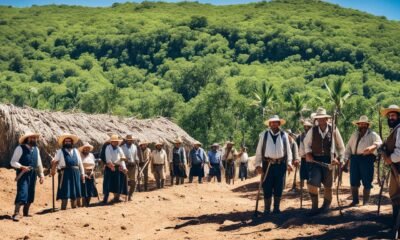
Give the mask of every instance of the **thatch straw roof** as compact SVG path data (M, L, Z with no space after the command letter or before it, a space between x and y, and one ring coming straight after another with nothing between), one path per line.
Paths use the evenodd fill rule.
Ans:
M39 145L41 151L41 155L44 160L44 164L48 165L50 159L48 154L54 154L58 148L56 139L59 135L66 132L78 135L81 140L80 144L87 141L95 147L95 151L99 151L100 147L109 137L107 133L115 133L123 136L130 134L140 139L145 139L151 142L161 139L165 142L172 143L176 137L180 136L187 147L196 141L177 125L166 118L161 117L153 119L140 120L133 118L126 118L102 114L94 114L58 112L42 111L27 107L18 107L8 104L0 104L0 166L8 166L14 149L18 143L18 139L24 132L31 131L39 132L42 136Z

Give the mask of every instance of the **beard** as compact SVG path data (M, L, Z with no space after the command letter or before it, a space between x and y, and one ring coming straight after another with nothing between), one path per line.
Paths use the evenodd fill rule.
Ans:
M68 149L72 148L72 144L64 144L63 147Z
M33 147L36 147L37 146L37 142L35 141L29 141L28 144Z
M400 119L395 120L387 119L388 124L389 128L393 128L391 129L395 128L399 123L400 125Z

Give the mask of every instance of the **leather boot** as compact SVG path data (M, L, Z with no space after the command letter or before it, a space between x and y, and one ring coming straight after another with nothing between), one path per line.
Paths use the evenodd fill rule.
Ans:
M274 208L273 213L278 214L281 212L280 209L280 204L281 198L279 197L274 197Z
M91 199L89 196L87 199L86 197L86 202L85 203L86 207L89 207Z
M164 184L165 180L161 180L160 187L163 188L164 188Z
M31 203L28 203L24 205L23 210L23 216L25 217L29 217L30 215L29 214L29 210Z
M317 214L318 212L318 208L319 204L318 203L319 199L318 194L314 194L310 193L310 197L312 204L312 206L310 214L313 215Z
M365 189L364 187L363 192L363 205L367 205L369 203L370 193L370 189Z
M357 187L351 187L352 199L352 204L351 202L350 206L357 206L359 203L359 188Z
M15 208L14 213L12 217L12 220L16 222L18 222L20 219L20 212L21 204L17 203L16 205L15 203Z
M156 182L157 189L160 189L161 187L161 180L157 179Z
M76 198L77 207L83 207L84 203L84 198L78 198L77 200Z
M265 215L270 214L271 210L271 208L272 198L264 198L264 213Z
M61 202L61 210L66 210L68 201L68 199L62 199Z
M103 201L102 202L104 205L108 203L108 200L109 194L104 194Z
M130 186L128 196L128 201L132 201L132 198L135 188L134 186Z
M73 199L69 200L71 201L71 208L74 209L77 207L77 199Z

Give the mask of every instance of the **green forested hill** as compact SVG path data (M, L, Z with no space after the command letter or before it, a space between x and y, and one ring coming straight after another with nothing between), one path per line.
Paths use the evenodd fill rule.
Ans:
M188 2L175 4L167 3L115 4L109 8L94 8L67 6L50 6L23 8L0 7L0 101L43 109L66 110L73 109L93 113L108 113L146 118L159 115L172 118L193 136L207 144L232 138L240 143L244 132L246 143L253 146L262 127L262 108L255 106L256 91L261 98L266 95L265 117L276 112L288 120L298 116L302 107L313 109L321 105L332 110L324 84L341 78L345 80L345 88L354 94L346 104L339 124L346 137L352 129L349 122L364 113L377 120L376 105L400 104L400 23L323 2L303 0L282 0L243 5L215 6ZM289 121L288 128L298 129L298 121ZM303 115L307 116L311 113L304 110Z

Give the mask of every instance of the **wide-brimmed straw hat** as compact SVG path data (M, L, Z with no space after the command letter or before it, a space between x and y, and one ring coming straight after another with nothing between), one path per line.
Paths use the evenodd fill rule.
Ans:
M352 122L354 125L358 125L360 123L366 123L370 125L373 123L371 122L370 122L367 116L363 115L361 116L360 116L359 120L356 120Z
M164 143L160 138L159 140L155 142L155 146L160 146L164 145Z
M213 147L218 147L221 146L217 143L214 143L210 146Z
M195 145L202 146L202 143L198 141L196 141L192 144Z
M92 151L94 148L92 145L87 142L85 142L84 145L78 148L79 151L82 152L84 148L89 148L89 151Z
M232 141L227 141L226 140L225 145L233 145L236 144Z
M327 118L331 118L331 116L327 114L327 113L326 109L325 109L321 107L319 107L316 112L316 113L313 117L313 119Z
M263 123L267 126L269 126L269 123L272 122L280 122L280 125L284 125L286 122L283 118L282 120L278 115L274 115L272 116L267 120Z
M19 143L22 144L23 144L26 139L30 137L35 137L39 138L40 136L40 134L39 133L29 132L31 131L24 133L19 139Z
M149 143L150 142L145 139L141 139L139 143L139 147L141 145L148 145Z
M380 112L381 112L381 115L385 116L389 113L391 112L395 112L400 113L400 107L397 105L391 105L387 108L382 108Z
M126 141L130 141L128 140L134 141L135 139L132 134L130 134L126 135L127 136L123 139Z
M72 139L72 143L75 144L79 141L79 137L76 135L68 133L64 133L66 134L63 134L59 136L57 141L60 147L61 146L62 146L65 139Z
M183 143L182 139L179 137L177 137L174 141L175 144L179 144Z
M303 121L303 126L306 126L313 127L313 126L312 122L308 119L307 119Z
M111 143L112 142L117 142L121 143L122 142L122 138L121 140L117 134L112 134L114 135L111 135L110 139L107 141Z

